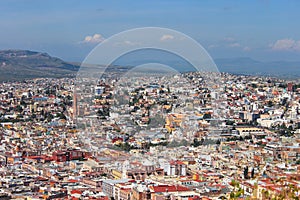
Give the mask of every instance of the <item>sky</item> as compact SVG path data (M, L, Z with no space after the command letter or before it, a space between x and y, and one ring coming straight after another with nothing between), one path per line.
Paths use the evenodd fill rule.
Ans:
M120 0L121 1L89 0L0 0L0 49L25 49L45 52L68 61L74 61L81 62L95 46L111 36L125 30L142 27L161 27L173 29L181 32L193 38L202 45L213 58L249 57L263 61L274 61L278 60L295 61L300 61L300 14L299 10L300 1L296 0L247 0L243 1L219 0L153 0L149 1L143 0L134 1Z

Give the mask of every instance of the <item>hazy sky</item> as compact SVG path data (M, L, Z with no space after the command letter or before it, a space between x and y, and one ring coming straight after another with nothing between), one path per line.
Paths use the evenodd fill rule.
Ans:
M0 0L0 49L27 49L47 52L52 55L71 61L82 61L89 51L99 42L121 31L133 28L148 26L153 26L169 28L185 33L195 39L206 48L213 58L242 57L249 57L260 60L300 60L300 0L281 0L261 0L257 1L253 0L244 1L214 0L179 1L175 0L128 1L124 0L117 1L83 0Z

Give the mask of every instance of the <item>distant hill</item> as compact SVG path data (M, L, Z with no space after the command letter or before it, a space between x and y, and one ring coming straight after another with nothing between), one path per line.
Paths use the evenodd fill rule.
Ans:
M66 62L58 58L50 56L46 53L44 53L26 50L0 50L0 81L20 80L43 77L53 77L57 78L64 77L74 77L79 68L80 63L76 63ZM293 79L300 78L300 62L281 61L265 62L258 61L248 57L242 57L238 58L232 58L214 59L219 71L237 74L253 75L274 76L285 78L291 78ZM182 72L194 69L185 62L181 60L175 60L164 58L162 59L158 59L158 61L165 61L167 65L173 67L177 70ZM122 62L118 63L119 67L115 66L112 70L116 68L120 70L119 66L136 66L145 63L153 62L154 61L141 58L133 57L132 60L123 60Z
M235 74L257 75L268 76L275 76L283 78L300 78L300 62L282 61L276 61L268 62L258 61L248 57L238 57L234 58L215 58L214 60L218 67L221 72L227 72ZM167 65L181 72L184 72L194 70L194 67L188 62L179 56L160 51L150 50L144 50L140 52L135 52L124 55L119 58L115 63L119 65L136 66L141 65L147 63L159 63Z
M30 78L49 77L65 77L74 76L80 66L66 62L58 58L50 56L46 53L37 52L25 50L2 50L0 53L0 81L15 80L21 80Z
M216 59L214 60L218 67L221 72L226 72L238 74L257 75L263 75L279 77L284 78L300 78L300 62L285 61L281 61L263 62L252 59L248 57L242 57L240 58L232 58Z

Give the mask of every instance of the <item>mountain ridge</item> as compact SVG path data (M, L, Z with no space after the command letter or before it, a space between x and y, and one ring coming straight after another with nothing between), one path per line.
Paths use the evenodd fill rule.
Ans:
M79 68L79 66L66 62L59 58L50 56L49 54L42 52L33 51L27 50L18 50L11 49L7 50L0 50L0 81L15 80L21 80L29 78L55 77L61 77L72 76L76 73Z
M49 55L48 53L28 50L20 50L11 49L7 50L0 50L0 81L9 81L48 77L50 78L75 77L77 72L80 67L81 63L63 61L62 59ZM300 77L300 61L260 61L247 57L237 57L235 58L216 58L214 60L220 72L225 72L237 74L267 76L273 76L283 78L288 78L295 79ZM175 66L179 63L172 63L172 60L169 64ZM146 63L147 60L141 60ZM123 65L119 63L120 66Z
M221 72L236 73L240 74L255 75L273 76L277 77L286 78L299 78L300 76L300 61L260 61L253 59L249 57L239 57L237 58L222 58L214 59L215 62Z

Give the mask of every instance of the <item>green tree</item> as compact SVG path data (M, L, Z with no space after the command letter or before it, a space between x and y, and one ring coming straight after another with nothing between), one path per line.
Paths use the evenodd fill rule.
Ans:
M203 119L210 119L211 118L211 114L210 113L206 113L203 115Z

